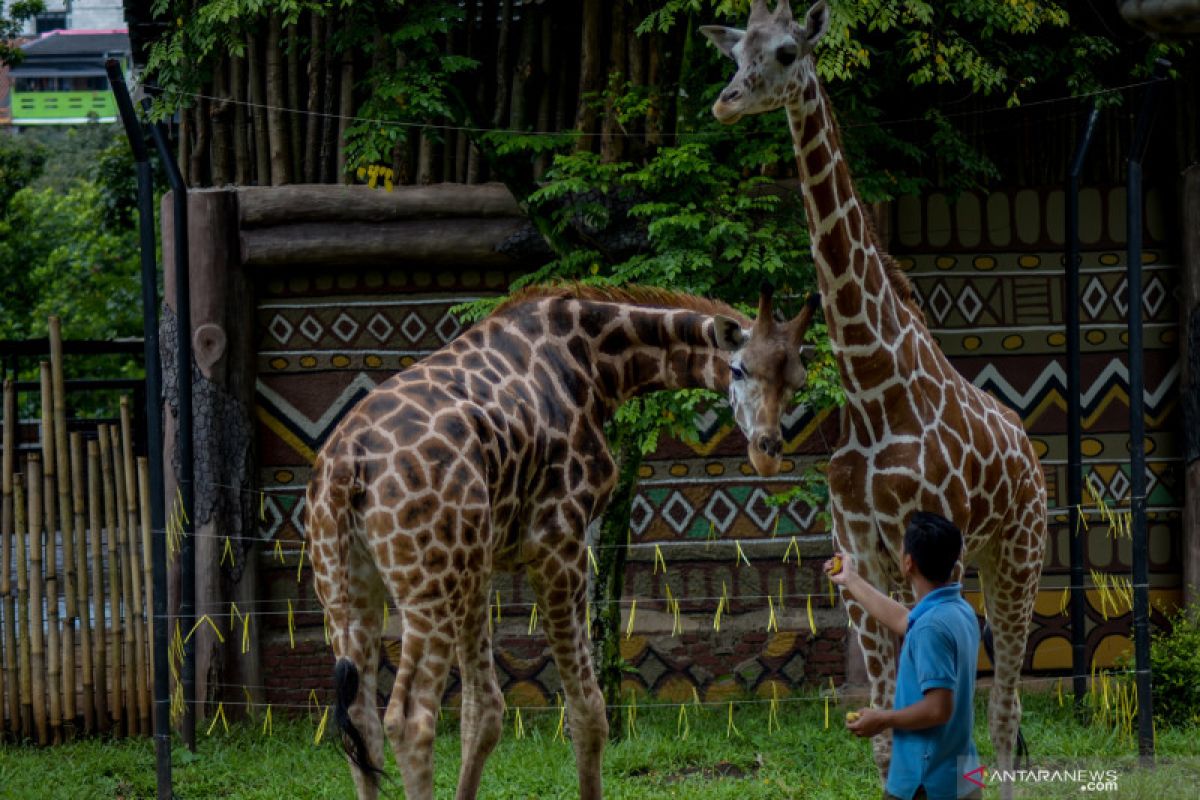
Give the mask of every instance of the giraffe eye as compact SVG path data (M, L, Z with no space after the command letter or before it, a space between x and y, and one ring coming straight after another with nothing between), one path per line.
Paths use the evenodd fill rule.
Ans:
M790 42L779 46L776 50L775 54L777 61L784 66L789 66L796 60L798 53L796 44Z
M744 379L745 375L744 371L740 367L735 365L731 365L731 376L734 381L740 381Z

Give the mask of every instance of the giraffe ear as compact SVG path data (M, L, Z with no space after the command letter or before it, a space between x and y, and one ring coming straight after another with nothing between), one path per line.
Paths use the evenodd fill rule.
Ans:
M830 13L825 0L819 0L809 8L806 16L804 30L804 35L809 47L813 48L826 32L830 22Z
M733 49L745 36L744 30L722 26L712 25L700 26L701 33L714 43L723 54L730 58L734 58Z
M734 352L740 349L744 345L748 338L747 334L736 320L725 316L717 315L714 319L714 343L719 349L729 352Z

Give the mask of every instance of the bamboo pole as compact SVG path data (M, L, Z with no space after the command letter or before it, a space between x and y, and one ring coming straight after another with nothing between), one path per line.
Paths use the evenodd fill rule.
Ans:
M62 640L62 666L63 722L73 729L76 719L76 702L77 684L75 658L75 631L78 615L78 607L74 585L77 579L74 552L74 534L66 408L62 337L60 318L52 315L49 319L49 331L53 401L54 436L58 479L57 486L62 548L63 577L62 588L65 599L66 617L63 621Z
M32 713L38 743L45 746L49 741L46 701L46 661L44 627L44 593L43 574L44 548L42 532L43 519L42 472L40 460L36 453L31 453L27 461L28 489L29 580L28 617L28 637L30 641L30 663L32 690Z
M144 637L147 644L146 651L147 676L154 676L153 620L153 574L152 551L152 517L150 496L148 459L140 456L137 460L137 467L140 507L140 521L142 548L142 560L145 616ZM152 700L153 682L152 677L145 681L146 702L149 707Z
M91 631L94 651L93 677L96 724L102 729L108 728L106 625L103 572L101 478L101 458L97 441L88 440L87 444L88 478L88 513L89 517L88 534L92 559L91 568L92 610L94 619Z
M2 661L5 711L0 711L0 730L7 719L7 729L14 734L18 732L20 715L19 681L16 666L16 637L15 612L12 594L12 548L15 525L13 486L16 446L16 403L14 383L5 379L3 387L3 452L0 484L2 488L2 505L0 509L0 611L3 615L2 634L3 657Z
M114 482L116 491L116 512L118 519L118 550L121 566L122 613L121 620L123 648L124 686L125 717L128 735L137 734L139 721L137 704L136 653L136 641L134 631L138 617L134 612L132 564L130 547L131 533L128 523L130 509L121 428L115 425L110 428L112 450Z
M45 527L44 545L46 549L43 560L46 625L45 671L47 683L50 739L54 743L61 741L62 706L61 683L61 651L59 616L57 563L58 559L56 468L56 452L54 441L53 396L50 363L42 360L40 367L42 453L43 457L42 487Z
M16 558L17 590L16 616L21 621L19 627L21 634L18 639L19 653L19 671L20 735L23 740L32 736L32 695L31 644L28 633L29 609L29 589L26 538L26 500L23 488L23 476L18 474L13 477L14 501L14 527Z
M87 529L85 522L85 479L83 439L81 432L70 433L70 444L71 482L74 520L73 529L75 544L76 599L79 622L80 669L82 688L82 708L85 730L89 733L94 732L96 724L94 691L91 631L93 623L88 604Z
M124 467L128 539L129 573L132 586L132 618L129 625L133 628L134 652L133 659L136 687L135 699L138 711L139 733L147 736L150 732L150 704L146 664L145 607L143 601L143 565L140 556L142 538L138 500L138 479L133 449L132 420L128 397L121 397L121 432Z
M116 735L123 735L124 710L121 620L121 598L122 594L121 567L118 545L120 538L115 490L116 484L113 473L113 459L110 426L104 425L99 428L99 441L104 508L104 521L108 558L108 578L109 618L107 632L110 637L109 648L110 679L109 684L109 709L113 723L113 730Z

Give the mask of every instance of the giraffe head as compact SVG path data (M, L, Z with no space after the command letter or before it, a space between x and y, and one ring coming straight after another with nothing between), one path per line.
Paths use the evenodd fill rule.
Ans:
M806 362L811 356L813 348L802 343L819 303L819 295L813 295L799 314L786 324L773 319L771 288L764 287L759 303L757 319L748 329L729 317L717 317L715 330L718 345L730 353L729 365L730 371L729 397L735 420L749 442L748 456L756 471L763 476L773 476L779 472L782 458L781 415L793 397L807 382Z
M743 30L721 26L702 26L700 30L725 54L737 63L738 71L713 106L713 114L721 123L732 124L747 114L760 114L798 101L802 88L815 77L815 66L810 54L829 26L829 11L825 0L819 0L810 7L802 24L794 19L788 0L779 0L774 12L769 11L765 0L753 0L747 28Z

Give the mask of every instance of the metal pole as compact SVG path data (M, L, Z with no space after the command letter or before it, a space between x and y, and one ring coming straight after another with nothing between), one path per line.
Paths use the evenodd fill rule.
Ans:
M1143 766L1152 766L1154 762L1153 700L1151 690L1149 623L1146 502L1145 489L1144 377L1142 311L1142 209L1143 203L1142 162L1151 126L1157 90L1169 64L1161 59L1155 65L1155 81L1146 88L1139 111L1128 160L1127 211L1128 246L1128 360L1129 382L1131 475L1133 616L1136 686L1137 690L1139 755Z
M171 765L170 702L167 609L164 486L162 447L162 410L161 367L158 339L158 296L155 219L153 204L153 177L145 141L145 130L138 120L117 61L110 58L106 63L107 72L135 159L138 185L139 235L141 260L144 342L146 441L150 480L151 550L153 581L153 636L154 658L153 693L154 701L153 724L156 756L157 796L160 800L170 800L174 794Z
M1068 407L1068 484L1071 604L1070 609L1073 685L1076 712L1082 711L1087 689L1086 635L1085 558L1084 529L1080 521L1082 498L1081 428L1080 300L1079 183L1084 160L1089 149L1100 111L1094 105L1088 116L1069 171L1066 199L1066 288L1064 297L1067 349L1066 387Z
M178 449L180 468L179 487L182 504L182 519L179 624L184 631L190 631L194 625L195 607L195 581L194 504L194 480L192 390L192 351L190 309L190 276L188 232L187 189L162 125L150 125L150 132L165 167L172 191L177 335L176 366L178 385ZM184 660L181 671L185 702L182 735L189 750L195 752L195 640L185 641Z

